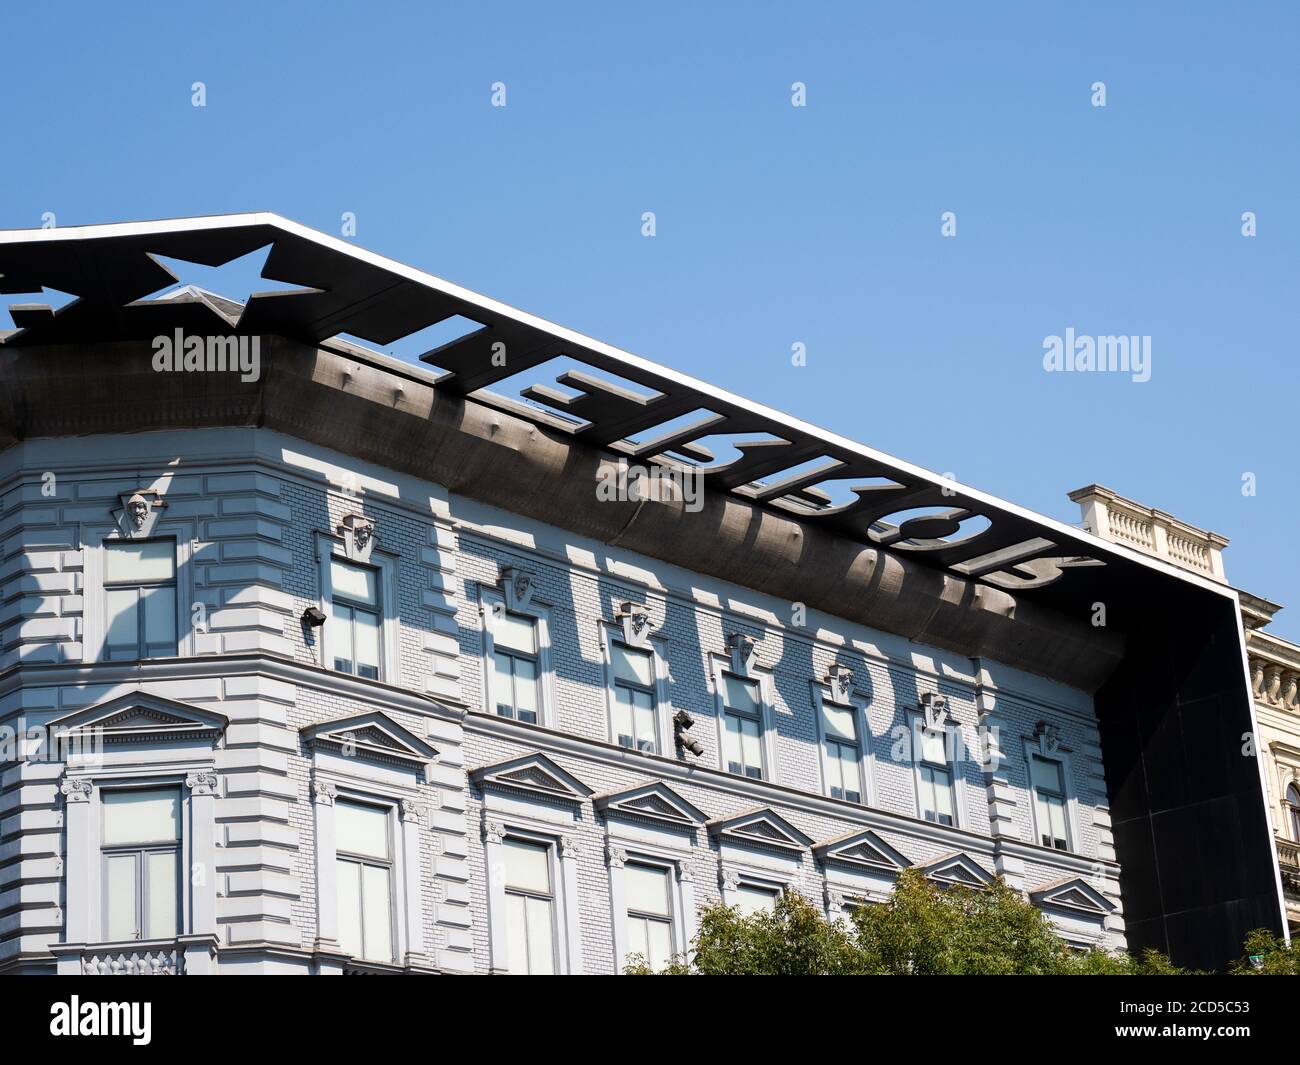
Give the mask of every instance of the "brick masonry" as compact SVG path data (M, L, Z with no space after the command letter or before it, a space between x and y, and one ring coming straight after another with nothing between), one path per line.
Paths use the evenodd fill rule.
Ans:
M1081 875L1116 907L1097 927L1103 944L1122 946L1123 925L1098 736L1088 697L1055 684L901 641L824 615L793 625L792 605L580 541L513 515L471 507L431 486L367 467L265 431L210 430L98 440L35 441L0 454L0 726L16 733L136 691L223 713L230 721L212 757L217 771L215 881L218 964L235 970L314 971L319 960L311 756L299 730L375 709L438 749L438 756L418 790L429 816L420 833L418 914L433 969L486 972L493 967L484 825L490 798L467 782L466 770L542 751L597 794L661 779L711 819L767 806L815 842L868 827L918 866L958 850L1027 892ZM67 924L65 767L15 743L0 761L0 971L48 971ZM121 493L155 490L166 503L158 528L181 545L178 590L184 620L179 656L136 664L102 662L103 607L99 555ZM349 513L375 522L377 547L395 575L396 676L343 683L322 664L317 636L299 618L321 599L320 537L330 537ZM628 753L609 743L603 631L626 600L644 604L666 665L668 702L694 716L699 759ZM507 566L529 572L550 633L550 721L536 728L495 719L485 708L483 594L498 592ZM918 820L913 765L894 756L897 739L927 691L944 694L966 743L974 748L981 725L996 725L1004 763L992 774L971 759L962 761L959 825L949 830ZM767 784L721 774L712 664L738 630L756 639L756 667L771 677L774 766ZM875 802L869 808L824 797L812 689L836 662L849 667L869 724ZM585 971L616 972L607 850L611 828L585 799L560 814L577 846L577 907ZM1077 825L1070 854L1035 846L1024 746L1043 720L1056 727L1069 762ZM684 841L698 907L720 899L720 844L701 826ZM803 852L787 881L820 904L828 883L846 879ZM511 808L545 801L514 794ZM753 864L775 864L757 847Z

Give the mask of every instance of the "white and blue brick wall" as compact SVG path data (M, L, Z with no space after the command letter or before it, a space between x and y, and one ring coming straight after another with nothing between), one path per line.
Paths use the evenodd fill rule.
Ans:
M37 723L124 691L123 682L96 683L96 666L83 662L87 603L85 527L106 525L119 493L155 487L167 499L166 520L193 522L192 594L208 608L208 630L194 635L195 666L157 660L143 686L167 696L217 708L232 718L218 760L223 783L216 810L223 854L218 912L225 947L308 949L315 925L314 828L300 727L380 707L440 749L424 838L422 913L441 968L487 970L487 920L481 798L466 785L465 769L543 750L598 793L661 778L712 818L767 804L815 841L870 825L916 864L961 849L993 871L989 781L968 761L960 830L949 833L917 821L913 767L890 757L895 735L922 692L942 691L969 742L975 739L981 694L970 662L819 615L800 630L787 625L791 604L638 559L587 544L522 518L449 500L441 490L293 442L313 463L279 462L287 438L262 431L208 431L98 440L37 442L9 450L0 466L0 671L22 662L86 666L77 677L51 671L0 692L0 725L24 717ZM1119 901L1096 728L1086 699L1042 680L1000 688L991 699L1006 761L1003 825L1032 857L1006 864L1026 891L1053 882L1087 861L1104 893ZM694 716L701 766L717 768L719 755L711 665L733 630L756 637L758 666L773 675L776 787L742 787L720 772L673 776L662 762L609 748L602 626L627 599L644 604L668 661L670 702ZM351 511L376 521L379 547L398 558L399 675L393 687L470 712L465 724L403 709L402 695L377 684L372 697L342 696L322 673L313 683L289 683L272 668L226 676L222 655L261 656L319 670L317 647L307 642L299 617L320 596L316 534L331 530ZM58 768L29 762L0 768L0 967L60 938ZM516 726L508 737L481 726L483 645L479 590L497 586L507 565L533 573L536 599L549 606L555 731L583 742L566 746L547 730ZM873 737L875 805L870 811L823 798L811 686L836 662L853 667L855 695L865 701ZM1072 862L1034 847L1022 742L1042 719L1056 725L1070 754L1081 835ZM579 874L585 963L590 972L614 970L604 831L589 803L581 809ZM718 899L718 854L701 828L692 855L697 904ZM796 886L820 901L825 875L805 853ZM341 490L339 471L355 475L356 494ZM41 490L48 470L56 473L56 494ZM1121 943L1116 915L1110 942Z

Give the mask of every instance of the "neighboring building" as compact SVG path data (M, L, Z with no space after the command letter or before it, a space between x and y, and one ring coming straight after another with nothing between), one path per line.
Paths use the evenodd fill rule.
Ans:
M1256 733L1231 591L282 219L256 215L0 234L0 291L62 290L78 297L64 308L15 307L16 331L0 336L0 725L11 737L0 755L0 972L616 972L634 951L657 963L688 948L699 909L718 900L752 909L798 889L834 915L887 896L899 869L914 865L942 885L1006 877L1079 946L1160 947L1182 964L1223 965L1252 926L1282 927L1277 868L1256 764L1226 757L1221 740ZM266 275L305 289L235 301L176 284L154 255L219 265L270 244ZM367 349L460 317L473 325L412 365ZM571 367L555 389L537 380L562 355Z
M1300 934L1300 692L1300 646L1263 631L1282 606L1244 591L1238 591L1243 629L1261 741L1259 749L1285 897L1287 921L1292 935ZM1096 484L1071 493L1070 498L1082 506L1085 527L1092 532L1227 584L1221 553L1230 541L1223 537L1176 520L1169 515L1143 506Z

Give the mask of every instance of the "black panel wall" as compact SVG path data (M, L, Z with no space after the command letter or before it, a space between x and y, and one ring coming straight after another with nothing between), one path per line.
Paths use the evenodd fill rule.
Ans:
M1246 753L1251 704L1233 606L1222 597L1164 579L1146 595L1138 590L1117 613L1128 640L1125 662L1096 695L1130 949L1153 947L1168 954L1176 965L1219 970L1240 955L1243 937L1253 928L1283 929L1271 839L1256 759Z

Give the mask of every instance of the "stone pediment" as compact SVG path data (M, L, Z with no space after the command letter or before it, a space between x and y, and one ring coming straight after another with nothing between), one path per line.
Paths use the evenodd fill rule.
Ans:
M495 787L535 794L576 803L585 800L593 794L593 790L544 754L539 752L498 763L482 766L470 771L469 778L472 783L486 789Z
M324 750L341 756L362 758L423 772L438 756L438 750L382 711L372 711L365 713L306 726L299 731L308 750Z
M734 816L712 820L706 823L713 838L754 846L763 846L796 853L806 850L812 843L811 839L785 819L769 808L761 808Z
M860 830L816 844L813 848L814 853L822 862L834 862L892 872L910 867L912 863L901 853L872 830Z
M994 877L973 859L963 853L955 852L943 856L922 867L922 871L927 878L936 883L945 886L962 886L979 889L986 888L993 883Z
M63 734L80 740L95 737L105 743L156 743L187 738L217 741L229 721L224 714L139 691L135 691L54 719L48 726L52 735Z
M1115 904L1098 891L1082 877L1071 877L1053 884L1031 891L1030 898L1036 905L1060 908L1102 917L1116 910Z
M651 782L629 789L597 796L592 800L596 808L607 816L616 815L687 829L692 829L706 820L705 815L694 806L662 782Z

